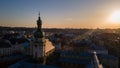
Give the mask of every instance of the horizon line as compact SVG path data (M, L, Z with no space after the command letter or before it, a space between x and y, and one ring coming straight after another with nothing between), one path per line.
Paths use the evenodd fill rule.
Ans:
M94 28L82 28L84 27L78 28L68 28L70 27L64 28L58 28L46 27L41 28L44 29L120 29L120 28L98 28L100 27ZM14 28L37 28L35 27L29 27L17 26L0 26L1 27Z

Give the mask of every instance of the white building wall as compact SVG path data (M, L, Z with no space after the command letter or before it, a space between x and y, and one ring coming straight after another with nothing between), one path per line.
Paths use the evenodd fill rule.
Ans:
M0 56L9 56L13 54L12 48L10 47L8 48L0 48Z
M34 59L35 57L39 58L44 56L44 49L42 45L38 44L34 45L33 46L33 55ZM37 55L36 56L36 54L37 54Z

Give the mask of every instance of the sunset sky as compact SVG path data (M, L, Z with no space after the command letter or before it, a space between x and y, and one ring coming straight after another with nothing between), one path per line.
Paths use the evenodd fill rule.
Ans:
M116 12L117 10L119 14L120 12L120 0L0 0L0 26L4 26L19 27L35 27L36 25L36 21L38 18L38 12L40 11L41 18L43 23L43 27L46 28L119 28L120 26L120 20L116 23L114 22L115 21L111 22L110 18L113 13L112 20L114 15L115 10ZM120 16L116 17L120 19L120 17ZM115 16L114 18L116 18Z

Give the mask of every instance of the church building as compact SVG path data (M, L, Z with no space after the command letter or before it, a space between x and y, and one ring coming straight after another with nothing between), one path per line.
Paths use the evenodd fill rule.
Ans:
M49 40L50 39L46 39L45 36L45 35L42 30L42 21L40 17L40 12L39 15L37 22L37 28L33 35L34 35L34 39L35 40L31 41L30 49L30 53L33 57L33 58L37 59L42 58L48 56L50 55L48 54L50 54L54 51L55 47L53 45Z

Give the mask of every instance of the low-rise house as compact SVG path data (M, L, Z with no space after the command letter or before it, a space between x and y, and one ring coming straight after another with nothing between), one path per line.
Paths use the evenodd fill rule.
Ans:
M13 54L12 45L8 40L5 40L1 39L0 42L0 57L5 56L9 56Z
M98 56L100 60L100 64L101 62L103 66L103 68L105 67L106 68L119 68L118 65L119 67L119 62L118 58L112 55L109 55L102 54L98 55Z

